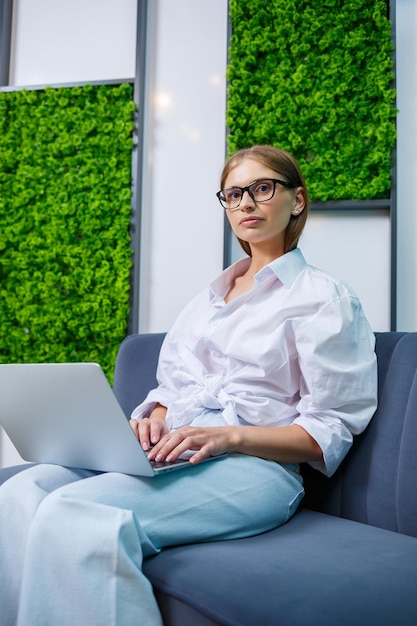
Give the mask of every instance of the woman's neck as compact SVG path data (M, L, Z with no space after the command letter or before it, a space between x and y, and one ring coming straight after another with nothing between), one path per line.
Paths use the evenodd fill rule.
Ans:
M283 254L276 253L266 254L267 253L260 254L252 249L252 255L250 258L250 263L245 272L241 275L236 277L233 282L229 291L224 298L226 303L227 303L245 293L251 290L254 284L254 275L269 263Z
M267 250L263 249L260 250L253 246L251 248L251 259L250 264L248 268L245 273L245 275L253 277L260 270L271 262L283 255L285 251L281 250L277 251L276 249Z

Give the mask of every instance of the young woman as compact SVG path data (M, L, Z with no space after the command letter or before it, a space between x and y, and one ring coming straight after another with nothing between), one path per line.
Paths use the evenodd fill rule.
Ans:
M365 429L376 407L376 366L374 338L356 295L345 285L306 263L297 245L307 217L308 203L306 187L297 163L288 153L266 145L237 152L225 165L218 194L234 232L248 256L226 270L182 312L164 341L158 365L158 386L132 414L131 426L150 458L169 461L190 450L193 467L151 479L39 465L8 480L0 490L0 611L4 626L22 625L43 626L97 623L128 626L139 623L155 626L162 623L150 584L141 571L142 559L170 545L250 536L280 526L292 517L304 493L298 464L304 461L331 476L351 446L353 436ZM209 456L220 456L212 463L199 463Z

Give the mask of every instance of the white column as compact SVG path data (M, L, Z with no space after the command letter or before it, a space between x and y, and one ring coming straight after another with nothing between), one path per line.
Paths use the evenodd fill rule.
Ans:
M215 195L219 185L219 177L225 154L226 65L227 61L227 0L155 0L149 4L149 51L145 149L143 185L143 216L140 309L140 331L166 331L185 304L211 280L222 269L223 255L223 212Z
M403 331L417 331L417 156L417 3L413 0L396 0L396 7L397 105L398 112L397 127L397 176L398 246L397 281L398 285L397 310L397 329Z

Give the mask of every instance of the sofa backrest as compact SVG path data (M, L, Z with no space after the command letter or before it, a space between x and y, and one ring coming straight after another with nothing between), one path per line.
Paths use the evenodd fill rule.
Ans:
M387 332L376 334L376 348L378 363L379 406L369 426L363 434L355 438L352 449L333 477L327 478L308 466L303 467L306 489L304 506L330 514L350 519L417 537L417 333L401 333ZM156 384L156 365L164 334L129 335L122 343L119 350L114 375L114 390L127 416Z
M417 333L384 332L376 334L376 350L378 361L378 388L379 404L376 412L365 432L355 438L353 447L336 473L329 479L307 466L303 468L306 488L305 506L331 514L417 537Z
M147 334L137 334L126 337L119 347L114 371L113 388L116 396L127 417L131 415L133 410L146 396L149 391L156 386L156 371L159 353L165 334L151 333Z

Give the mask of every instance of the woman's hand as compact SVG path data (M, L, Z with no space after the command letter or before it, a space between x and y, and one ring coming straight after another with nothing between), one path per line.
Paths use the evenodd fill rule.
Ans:
M165 419L167 409L158 403L148 418L144 418L139 422L133 418L129 422L144 451L150 450L151 446L159 442L162 437L168 433L168 428Z
M197 451L190 458L190 463L197 463L211 456L217 456L227 452L231 452L234 448L234 439L235 427L198 427L186 426L177 430L170 432L163 436L157 444L153 447L148 456L149 460L164 461L170 462L173 461L186 451Z
M225 453L236 452L250 455L283 463L297 463L315 461L323 462L323 456L321 448L308 432L298 425L292 425L275 427L245 426L196 427L186 426L169 433L165 420L167 408L157 405L149 418L145 418L139 423L135 420L129 421L144 450L150 450L148 458L152 460L172 462L187 451L196 451L190 458L190 463L197 463L211 456L217 456Z

